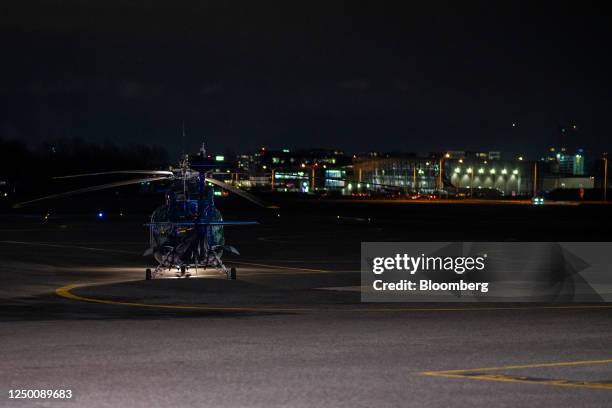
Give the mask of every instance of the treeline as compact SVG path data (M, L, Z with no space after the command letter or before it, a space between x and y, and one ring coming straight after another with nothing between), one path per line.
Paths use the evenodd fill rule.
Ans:
M79 138L63 139L42 143L34 147L29 146L25 143L17 140L4 140L0 138L0 180L22 192L36 188L46 190L45 186L51 177L72 174L102 171L140 169L152 169L165 168L169 163L168 152L163 148L155 145L133 144L121 146L110 143L99 144L85 141Z

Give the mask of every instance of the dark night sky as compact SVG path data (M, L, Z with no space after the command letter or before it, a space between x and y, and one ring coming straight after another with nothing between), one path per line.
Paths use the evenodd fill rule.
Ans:
M262 145L273 147L339 147L352 151L375 150L426 151L452 149L485 149L534 154L558 141L559 127L576 123L579 129L566 136L592 152L608 151L611 107L610 13L595 3L576 1L570 7L558 2L384 2L206 1L194 2L88 1L4 1L0 7L0 90L3 106L0 112L0 137L39 141L52 138L78 136L91 141L148 142L165 145L173 154L181 149L179 126L184 119L188 134L186 147L195 149L204 138L213 149L243 151Z

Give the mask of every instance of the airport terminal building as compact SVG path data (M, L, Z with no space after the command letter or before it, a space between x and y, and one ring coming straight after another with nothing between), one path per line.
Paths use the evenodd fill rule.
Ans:
M453 150L425 154L372 152L350 155L338 149L283 150L269 150L262 148L254 154L237 156L235 174L226 180L243 188L268 191L351 196L393 195L462 197L469 198L524 197L560 190L592 190L597 184L596 178L585 169L583 152L556 154L533 161L527 160L520 155L507 160L497 151L461 151Z

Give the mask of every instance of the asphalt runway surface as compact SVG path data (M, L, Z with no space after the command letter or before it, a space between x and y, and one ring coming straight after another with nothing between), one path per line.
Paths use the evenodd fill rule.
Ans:
M100 220L62 216L44 221L40 217L2 216L0 227L0 362L1 406L159 407L180 406L221 407L407 407L558 407L612 407L612 305L553 305L505 304L476 308L454 304L392 305L361 304L357 292L336 289L359 285L360 241L462 239L521 240L533 235L533 219L538 219L543 232L534 239L570 240L583 232L584 240L604 240L609 232L608 209L553 210L463 209L464 214L440 212L434 217L430 208L396 207L366 213L345 207L295 211L267 218L261 226L226 229L226 239L242 253L226 261L238 268L238 281L229 281L212 271L199 271L198 278L143 281L144 270L152 261L141 256L147 246L146 216ZM8 399L10 389L71 389L74 397L68 400ZM556 224L573 221L585 216L580 227ZM474 211L483 219L470 219Z

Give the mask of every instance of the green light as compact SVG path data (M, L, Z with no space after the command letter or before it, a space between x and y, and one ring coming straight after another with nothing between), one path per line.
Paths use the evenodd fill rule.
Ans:
M215 156L215 160L218 161L223 161L225 160L224 156L220 155L216 155L218 156Z

